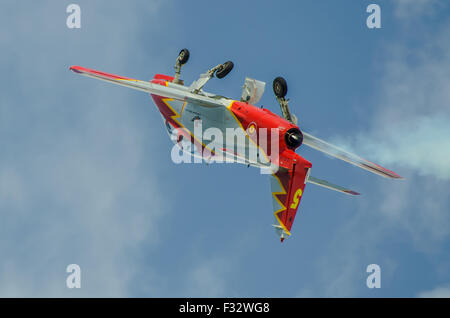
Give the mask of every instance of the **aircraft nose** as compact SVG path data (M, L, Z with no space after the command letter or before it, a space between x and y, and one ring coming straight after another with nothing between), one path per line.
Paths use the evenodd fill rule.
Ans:
M300 136L297 134L293 134L289 137L295 142L299 142L300 140Z
M302 144L303 140L303 135L299 129L297 128L292 128L288 130L285 135L285 140L288 147L292 149L296 149L297 148Z

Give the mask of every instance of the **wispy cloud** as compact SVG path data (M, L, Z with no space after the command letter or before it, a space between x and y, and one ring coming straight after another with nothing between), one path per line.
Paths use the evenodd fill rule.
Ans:
M139 52L141 24L136 19L137 11L154 20L158 1L151 5L147 2L131 3L121 8L120 15L128 23L112 23L107 12L117 10L108 3L80 2L84 21L80 30L68 30L65 26L65 5L49 1L36 4L28 3L26 8L16 4L0 10L2 41L0 47L6 58L1 64L2 72L11 75L0 80L3 88L0 107L0 139L2 146L0 161L0 252L2 259L0 266L0 297L91 296L130 296L137 274L141 275L141 248L144 244L148 248L159 242L158 224L162 212L169 213L169 208L157 183L155 172L144 167L152 167L151 157L146 155L147 144L137 115L124 106L130 104L129 91L117 90L117 94L111 95L107 88L87 79L77 77L68 71L69 64L92 62L115 65L116 72L132 62L131 57L138 58L145 52ZM82 272L82 289L69 291L65 286L66 266L72 263L80 264ZM99 34L108 38L103 41Z
M448 37L450 26L444 25L426 39L421 47L410 50L399 43L394 44L385 67L386 75L382 80L380 95L376 100L380 106L372 121L372 127L361 133L350 142L350 147L368 157L394 168L407 177L394 192L390 186L383 191L384 204L383 209L387 214L406 225L418 242L446 238L450 233L450 218L445 208L449 202L447 191L450 179L450 85L450 44Z
M196 264L187 273L187 281L188 287L185 293L184 297L224 297L229 296L229 288L226 279L230 270L230 262L225 259L216 257L206 260L197 260Z
M450 33L450 26L445 26L430 37L423 46L412 50L399 44L395 44L391 47L385 68L386 74L382 80L380 94L374 102L380 106L372 121L372 126L366 131L362 132L352 139L345 140L337 138L338 142L346 148L350 148L371 158L385 164L409 170L420 175L429 176L444 180L450 180L450 128L449 123L450 119L450 43L447 38Z
M450 287L448 286L440 286L431 290L425 291L420 292L417 296L417 297L422 298L450 298Z
M439 0L395 0L395 12L396 16L404 21L408 22L418 17L422 17L425 15L431 15L435 13L440 4Z

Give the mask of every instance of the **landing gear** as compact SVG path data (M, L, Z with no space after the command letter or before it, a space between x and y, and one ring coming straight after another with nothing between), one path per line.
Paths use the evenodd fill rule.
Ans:
M201 74L199 79L192 83L191 87L190 85L190 90L194 93L198 93L202 88L214 75L218 78L221 79L228 75L233 68L234 66L233 62L229 61L226 62L222 64L220 64L209 70L205 73Z
M189 50L187 49L182 49L179 54L178 58L181 65L184 65L189 60L190 54Z
M273 84L273 90L275 94L278 98L283 98L286 96L287 92L287 83L285 79L281 77L278 77L274 79Z
M199 79L192 83L190 87L190 92L198 93L202 88L214 75L218 78L221 79L230 73L234 66L233 62L227 61L226 63L220 64L213 68L209 70L205 73L201 74ZM189 60L190 54L189 49L182 49L179 54L176 60L175 69L175 74L174 79L172 82L176 84L184 85L184 81L180 79L181 67Z
M285 97L287 93L287 83L285 79L281 77L278 77L274 79L273 84L273 88L274 94L275 94L280 105L281 110L284 118L290 122L296 125L297 123L297 119L295 115L291 114L291 113L288 106L289 99L285 99Z
M215 74L217 78L221 79L228 75L233 68L234 67L234 63L230 61L228 61L221 65L220 65Z
M177 58L175 66L174 65L175 71L175 76L173 81L174 83L183 85L184 84L182 80L180 80L181 67L189 60L190 54L188 49L182 49L179 54Z

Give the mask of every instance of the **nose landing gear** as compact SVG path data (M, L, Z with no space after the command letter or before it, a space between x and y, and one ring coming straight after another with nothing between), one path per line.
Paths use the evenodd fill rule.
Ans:
M274 79L273 84L273 90L275 94L278 98L283 98L286 96L287 92L287 84L286 80L282 77L278 77Z

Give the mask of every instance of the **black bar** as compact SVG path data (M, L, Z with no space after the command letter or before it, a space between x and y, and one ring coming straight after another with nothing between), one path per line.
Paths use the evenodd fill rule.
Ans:
M441 308L446 312L450 305L450 299L368 298L359 298L355 299L349 298L258 298L119 298L42 298L26 298L20 299L11 298L7 299L0 299L0 306L5 311L9 306L15 314L23 309L75 314L84 315L96 312L103 314L110 313L117 314L119 310L136 311L141 312L143 317L160 317L159 313L170 316L214 317L235 316L245 316L249 315L263 317L286 315L298 317L309 317L318 314L327 314L336 315L337 313L356 314L360 317L376 314L385 315L395 309L403 313L410 312L414 313L419 309L430 310L431 307L435 313Z

